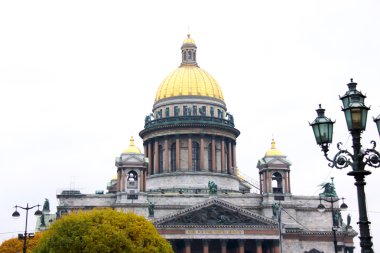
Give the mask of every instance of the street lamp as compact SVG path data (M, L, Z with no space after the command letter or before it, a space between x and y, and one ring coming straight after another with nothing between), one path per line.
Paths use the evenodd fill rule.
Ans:
M20 234L19 233L18 239L22 239L24 240L23 249L23 253L26 253L27 245L26 247L27 238L33 238L34 236L33 234L29 234L28 236L27 230L28 216L28 212L29 210L34 208L37 207L37 211L33 214L38 217L40 217L42 214L43 213L39 210L40 204L29 207L28 203L26 207L17 206L17 205L15 206L16 210L13 212L12 217L14 218L18 218L20 217L20 213L17 210L17 208L22 208L20 209L26 210L26 219L24 235Z
M329 146L332 142L333 122L328 118L323 115L325 110L320 107L317 109L318 117L311 123L317 143L321 148L326 158L330 162L329 166L333 168L342 169L349 166L353 169L347 175L355 177L355 184L357 188L357 193L359 213L360 244L362 253L373 253L372 245L373 245L369 227L370 222L368 220L365 193L364 187L366 183L365 176L372 173L364 168L368 165L375 168L380 167L380 153L375 150L376 146L376 141L371 141L373 147L369 149L361 150L361 133L366 129L367 114L369 109L364 103L365 96L361 92L356 90L357 83L352 80L348 85L349 90L340 98L343 104L342 111L344 112L348 129L351 133L353 144L353 154L341 148L342 142L337 143L338 152L332 160L328 156ZM373 120L376 122L380 134L379 122L380 116Z
M320 203L317 208L318 211L320 212L324 212L326 208L325 207L322 203L322 200L327 202L330 203L332 216L333 225L332 227L334 243L334 247L335 253L338 253L337 243L336 232L339 226L339 220L337 220L337 216L335 216L336 210L334 210L334 203L340 201L338 200L342 200L343 202L340 207L340 210L345 210L349 207L344 203L344 198L339 198L331 196L330 197L322 198L320 195Z
M380 113L379 116L376 118L374 118L374 122L376 123L379 135L380 135Z

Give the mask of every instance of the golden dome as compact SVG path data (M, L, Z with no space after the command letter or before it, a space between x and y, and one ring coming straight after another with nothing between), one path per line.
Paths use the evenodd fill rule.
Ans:
M155 102L162 99L179 96L204 96L224 100L222 91L216 80L208 73L199 67L196 60L197 59L196 54L197 48L193 39L192 39L189 33L183 43L181 49L182 61L180 67L168 75L162 82L156 94Z
M273 138L271 144L271 149L269 150L265 153L265 157L276 156L283 156L283 154L276 148L276 144Z
M166 98L178 96L204 96L216 98L224 101L223 93L219 85L215 79L208 73L197 66L183 65L176 70L169 74L163 81L159 87L158 92L157 90L155 101L157 101Z
M183 42L183 44L191 44L195 45L195 43L194 39L190 38L190 34L186 35L188 36Z
M141 154L141 152L139 148L135 146L134 141L134 139L132 135L130 139L130 144L128 148L125 150L124 150L123 154Z

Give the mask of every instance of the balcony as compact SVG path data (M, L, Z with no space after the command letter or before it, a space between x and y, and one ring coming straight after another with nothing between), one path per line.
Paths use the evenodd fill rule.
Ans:
M233 120L226 119L214 117L202 116L177 116L175 117L165 117L157 119L152 120L148 119L149 120L146 119L144 127L146 129L152 128L158 126L172 125L191 124L201 124L214 125L234 128L234 124Z

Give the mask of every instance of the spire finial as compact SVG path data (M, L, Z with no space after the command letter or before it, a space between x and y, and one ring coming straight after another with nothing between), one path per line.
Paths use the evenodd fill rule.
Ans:
M276 149L276 144L274 139L272 136L271 149Z
M130 146L134 146L134 140L133 136L131 136L130 141Z

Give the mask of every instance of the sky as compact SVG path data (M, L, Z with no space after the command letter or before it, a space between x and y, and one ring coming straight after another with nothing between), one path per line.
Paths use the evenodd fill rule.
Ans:
M258 176L257 160L263 157L274 137L278 147L291 162L291 187L293 195L318 195L321 191L319 185L333 177L338 195L345 198L349 209L342 215L352 214L352 226L357 230L358 211L356 190L353 177L347 176L350 169L339 170L330 168L315 140L309 123L315 119L318 103L326 109L326 115L336 121L334 128L334 141L331 146L330 157L337 153L336 142L342 142L344 148L351 150L351 140L341 108L339 96L344 94L351 77L358 85L358 89L367 95L366 105L370 106L367 128L362 137L363 147L371 148L370 140L379 141L379 136L372 118L380 115L380 70L380 1L324 0L274 1L166 1L143 0L139 1L21 1L0 1L0 197L0 242L22 232L25 224L25 212L21 212L21 220L11 219L15 204L21 206L43 204L45 198L49 199L52 212L56 211L56 193L64 189L77 189L85 193L93 193L97 190L105 190L107 182L116 175L114 160L129 144L131 134L142 150L142 142L137 133L143 129L144 117L151 112L156 92L161 81L181 63L180 47L188 32L196 42L198 64L218 81L222 89L229 112L234 115L235 125L242 133L237 140L237 163L239 170L257 180ZM377 183L380 179L380 171L367 167L373 173L366 178L367 206L375 250L380 250L380 206ZM36 219L31 214L28 226L33 231ZM355 239L356 250L361 248Z

